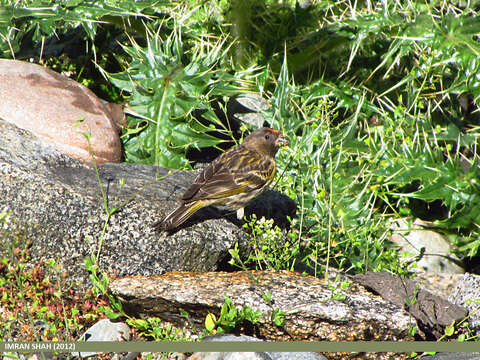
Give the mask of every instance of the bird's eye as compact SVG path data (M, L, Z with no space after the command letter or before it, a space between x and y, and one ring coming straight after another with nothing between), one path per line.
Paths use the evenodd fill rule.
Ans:
M265 135L265 139L268 140L269 140L270 136L269 135Z

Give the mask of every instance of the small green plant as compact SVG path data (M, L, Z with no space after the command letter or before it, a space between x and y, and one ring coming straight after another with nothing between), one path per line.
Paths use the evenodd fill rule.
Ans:
M418 328L417 325L411 325L408 330L408 335L413 338L417 333L418 332Z
M272 310L270 318L271 320L275 325L280 327L284 325L285 315L285 313L277 308L273 308L272 306L271 297L271 293L269 290L266 294L262 294L262 298L264 299L266 303Z
M279 327L283 327L285 320L285 313L277 308L274 308L271 314L271 320L275 325Z
M123 310L122 303L108 291L108 285L109 279L104 273L100 271L95 258L92 256L84 259L85 268L89 273L89 277L92 282L93 286L93 292L98 296L106 296L109 300L109 304L103 305L98 308L98 310L104 313L107 317L111 319L115 319L121 316L126 316Z
M98 270L93 265L98 263L106 232L107 232L109 223L112 216L116 213L123 207L136 197L137 193L132 194L129 198L124 201L117 206L111 207L108 202L108 198L102 183L95 155L92 149L90 140L91 136L91 132L79 132L86 138L92 163L94 168L99 188L102 196L103 204L106 215L105 221L104 221L97 245L96 255L90 259L86 260L91 268L96 271ZM164 178L165 177L158 177L150 183L147 183L144 187L150 186L151 184ZM77 126L85 120L83 119L78 119L75 124ZM120 186L124 186L124 178L120 179ZM93 255L93 249L92 252Z
M239 311L227 296L225 296L225 300L221 308L220 315L218 320L214 314L210 313L206 316L205 323L205 328L208 334L220 334L229 333L244 326L246 322L254 325L257 323L262 315L262 311L253 311L250 307L246 306L242 307Z
M407 308L412 306L417 302L418 298L418 296L419 288L418 283L413 291L413 294L405 299L405 303L407 306Z
M254 326L264 314L260 311L253 311L249 306L244 306L240 311L232 304L230 299L225 295L225 301L221 308L220 317L217 319L215 315L211 313L208 314L205 319L205 327L207 334L213 334L220 333L218 334L229 333L235 330L242 330L240 329L245 326L246 321ZM273 308L270 317L271 322L280 328L284 325L285 317L285 313L277 308ZM271 294L268 293L261 296L266 302L270 307Z
M331 299L334 300L341 301L345 300L346 297L342 292L349 287L351 283L348 281L341 281L340 284L336 283L328 283L329 288L332 292Z
M8 230L9 226L10 219L12 214L11 210L6 207L0 211L0 229L2 229L2 232Z
M437 341L441 341L445 339L449 340L454 339L459 342L474 341L478 341L479 337L476 331L469 328L468 320L471 315L470 314L458 322L454 321L449 325L445 326L444 333Z
M411 358L420 359L425 356L433 356L437 353L435 352L428 352L420 353L420 354L416 352L413 352L409 354L410 359Z
M293 270L296 259L299 252L299 247L295 232L284 235L281 229L277 226L273 226L273 219L266 220L264 217L258 221L254 213L246 222L243 226L249 235L249 243L253 250L246 260L242 261L239 253L237 244L229 251L232 257L230 263L245 270L249 268L254 268L260 270L268 269L279 270L284 269Z
M104 222L97 246L96 256L93 262L98 263L101 251L103 245L103 241L108 227L111 216L117 212L120 208L127 204L131 200L128 200L119 206L115 207L110 207L108 201L107 195L102 184L96 160L96 158L91 146L91 132L81 132L87 141L92 163L93 164L99 188L102 196L103 204L106 214L106 218ZM84 119L80 119L75 122L76 127L85 120Z
M137 333L135 334L139 337L153 340L154 341L184 341L188 340L188 336L181 330L176 328L171 325L167 325L163 323L161 319L156 317L150 317L146 319L135 319L133 318L127 319L127 324L136 329Z

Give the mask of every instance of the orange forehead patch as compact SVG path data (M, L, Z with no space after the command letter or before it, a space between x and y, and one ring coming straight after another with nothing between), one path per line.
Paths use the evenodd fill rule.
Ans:
M270 128L266 128L267 130L273 133L280 133L280 130L278 130Z

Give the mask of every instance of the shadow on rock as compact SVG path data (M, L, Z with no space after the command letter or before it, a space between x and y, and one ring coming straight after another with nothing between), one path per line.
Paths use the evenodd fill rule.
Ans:
M275 225L282 229L290 229L290 219L295 216L297 207L296 202L281 192L274 190L268 190L249 204L245 209L245 218L249 218L254 214L259 219L263 217L267 219L273 219ZM235 211L223 210L212 206L208 206L199 210L186 221L176 228L167 233L171 235L182 229L188 228L194 225L208 220L224 218L235 225L241 227L245 221L237 219ZM152 226L156 227L159 223L156 223Z

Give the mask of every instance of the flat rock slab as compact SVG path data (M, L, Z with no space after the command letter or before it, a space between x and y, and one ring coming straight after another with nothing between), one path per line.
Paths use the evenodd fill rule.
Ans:
M91 164L91 158L88 141L82 133L89 133L91 150L95 155L97 163L110 162L119 162L122 156L122 152L117 123L122 121L124 116L122 112L105 104L89 89L67 77L42 66L22 61L0 59L0 117L22 128L30 131L46 141L52 144L61 152L86 163Z
M248 306L255 311L260 310L264 314L258 324L258 335L268 340L289 341L293 340L342 341L373 340L412 340L408 334L408 329L416 324L415 319L401 308L367 291L361 286L351 285L345 289L330 285L322 279L287 271L244 271L235 273L215 272L200 273L182 272L174 272L152 277L126 277L114 279L110 284L110 290L123 301L126 311L137 316L157 316L178 326L185 326L185 317L181 316L180 308L189 313L189 321L202 328L206 316L210 311L218 317L226 295L237 308ZM278 327L269 319L275 308L285 313L284 326ZM263 298L270 294L269 303Z
M441 297L422 289L412 280L402 278L386 273L367 272L366 274L359 274L354 276L354 280L358 283L372 290L381 296L386 300L390 301L400 307L404 308L424 325L437 337L442 336L445 326L449 325L454 321L458 321L463 319L468 315L468 311L464 308L448 301Z

